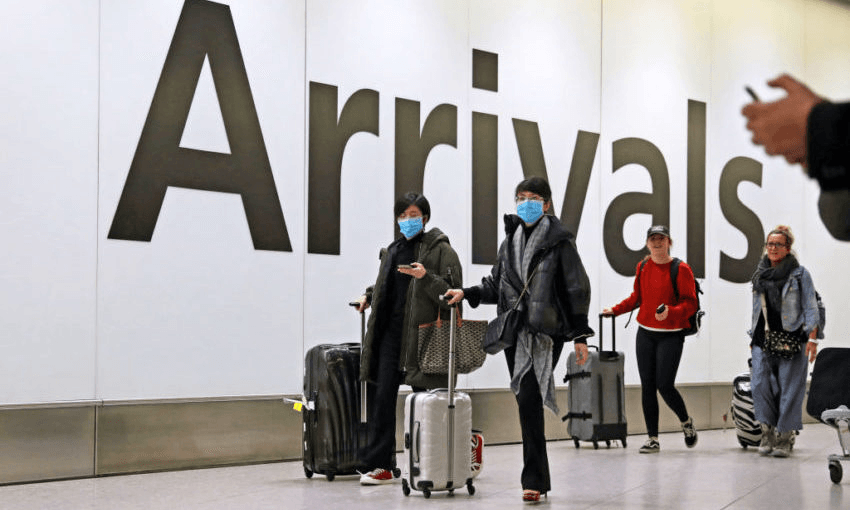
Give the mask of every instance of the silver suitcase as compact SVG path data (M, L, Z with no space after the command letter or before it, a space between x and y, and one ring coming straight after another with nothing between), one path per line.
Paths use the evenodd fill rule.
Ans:
M425 498L429 498L432 491L447 491L451 493L465 484L469 495L474 494L472 463L470 444L472 429L471 399L467 394L454 391L454 333L456 308L452 307L451 314L450 347L448 380L449 388L413 393L406 397L404 411L404 442L405 458L402 482L403 494L408 497L412 489L422 491Z

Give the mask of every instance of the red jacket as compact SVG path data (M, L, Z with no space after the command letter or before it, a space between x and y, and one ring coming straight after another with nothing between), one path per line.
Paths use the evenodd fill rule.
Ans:
M646 261L639 279L637 275L642 261L637 263L633 294L612 308L614 314L619 315L629 312L640 306L636 321L641 325L648 328L674 330L683 329L689 326L688 318L696 312L697 305L694 276L692 270L684 261L680 262L677 281L680 300L676 301L671 279L670 270L672 262L658 265L651 258ZM663 321L656 321L655 316L655 310L662 303L666 304L669 310L667 319Z

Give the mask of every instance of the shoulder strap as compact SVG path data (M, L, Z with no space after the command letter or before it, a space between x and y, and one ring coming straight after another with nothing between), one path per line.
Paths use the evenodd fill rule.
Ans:
M648 260L648 259L644 258L641 262L637 272L636 278L637 282L637 290L640 295L641 290L640 283L640 278L643 270ZM642 298L639 294L639 300L638 298L639 305L642 299Z
M648 259L646 258L641 261L641 262L636 274L637 292L639 293L638 300L638 305L639 307L641 302L640 289L640 277L644 267L646 264ZM627 327L631 320L634 309L631 309L630 313L626 323L625 322L624 328Z
M674 257L672 260L670 272L674 294L677 303L679 302L680 298L677 285L677 280L678 276L679 266L681 262L681 259Z

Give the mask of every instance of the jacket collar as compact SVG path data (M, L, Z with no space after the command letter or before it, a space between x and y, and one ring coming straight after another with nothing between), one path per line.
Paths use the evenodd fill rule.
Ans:
M555 216L549 215L545 215L538 221L550 221L549 229L544 240L541 245L541 250L546 250L566 240L572 239L574 235L566 229L560 221ZM505 232L508 237L512 236L524 223L518 215L514 214L504 214Z
M441 242L449 242L448 238L439 228L433 228L418 235L419 239L418 240L420 244L420 250L430 250L432 247ZM400 237L391 243L388 249L394 248L401 243L405 241L405 237Z

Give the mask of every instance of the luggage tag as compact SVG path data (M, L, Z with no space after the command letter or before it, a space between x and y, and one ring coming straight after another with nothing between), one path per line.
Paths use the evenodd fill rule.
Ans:
M296 400L284 397L283 402L288 404L292 404L294 410L298 412L302 412L304 408L310 411L314 411L314 402L301 400Z

